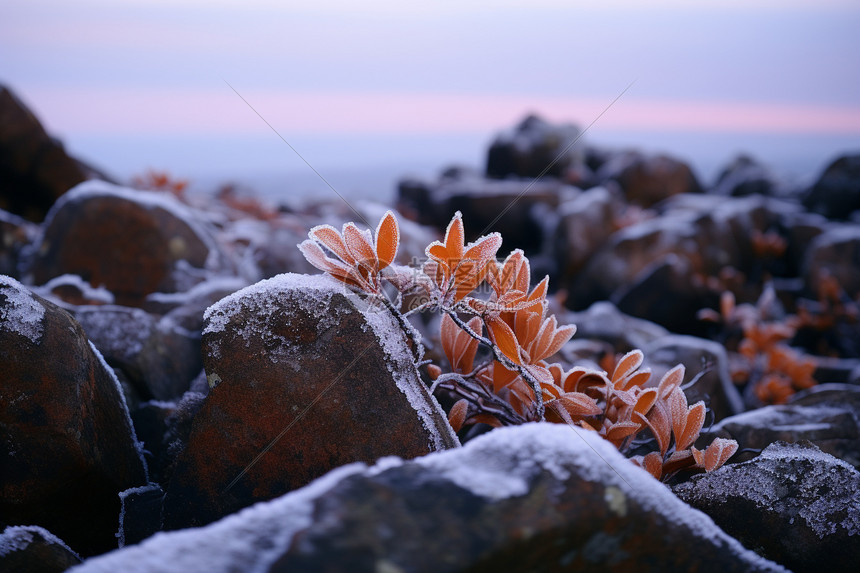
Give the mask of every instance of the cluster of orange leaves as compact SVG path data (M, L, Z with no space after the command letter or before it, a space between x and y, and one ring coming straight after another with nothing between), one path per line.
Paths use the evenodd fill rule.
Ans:
M170 193L180 199L183 199L188 186L188 180L175 178L165 171L148 170L143 176L136 176L132 178L132 186L138 189L167 192Z
M451 370L446 374L436 363L426 365L430 378L463 397L450 408L449 420L456 431L479 422L493 426L537 420L565 423L599 433L623 452L631 451L637 439L655 442L657 450L632 459L658 479L666 479L681 469L715 470L737 451L736 441L716 439L702 452L693 446L705 421L705 403L689 406L681 386L685 371L681 365L669 371L655 387L645 387L652 377L649 370L640 368L644 358L640 350L632 351L619 360L611 375L604 371L576 367L566 370L561 364L548 362L575 333L574 325L559 325L555 316L547 312L548 276L532 288L529 262L521 250L515 250L501 264L495 259L503 238L495 232L466 245L461 213L454 214L442 241L434 241L424 250L427 258L421 270L394 265L399 241L399 227L392 211L382 217L374 235L350 222L339 231L328 224L314 227L299 248L310 263L355 290L373 297L385 297L384 283L392 285L400 294L419 291L425 301L418 309L441 311L440 341ZM480 345L488 348L490 356L476 364ZM401 313L393 304L388 305L391 312ZM484 297L475 291L484 284Z
M755 396L762 402L768 404L783 404L798 391L816 385L813 375L817 365L812 358L790 347L787 343L796 333L798 322L796 317L789 317L782 321L764 321L760 308L749 304L737 305L733 294L727 290L721 297L719 314L707 308L699 314L702 318L732 326L740 327L743 337L735 349L743 361L733 365L732 378L737 384L752 384Z

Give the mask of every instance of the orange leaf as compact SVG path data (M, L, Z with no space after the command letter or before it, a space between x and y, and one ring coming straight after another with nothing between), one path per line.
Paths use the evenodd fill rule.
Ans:
M626 354L617 364L612 374L611 381L614 384L622 379L641 365L644 359L644 355L641 350L635 349Z
M646 421L656 440L659 448L661 456L665 456L668 449L671 438L671 417L664 402L656 401L646 419Z
M634 411L642 415L646 415L657 399L657 392L655 388L650 388L643 391L637 396Z
M699 401L694 405L690 407L687 413L687 418L683 433L680 437L676 435L676 448L684 450L691 446L697 439L701 431L705 418L706 407L703 401Z
M506 357L516 364L522 364L519 354L519 345L515 336L512 330L505 322L498 318L494 317L489 317L486 322L487 328L491 339L501 352Z
M560 396L558 400L565 409L573 416L591 416L600 414L602 410L594 399L580 392L569 392Z
M656 452L650 452L649 454L645 455L642 461L642 466L654 477L658 480L662 478L662 473L663 465L661 456Z
M717 469L723 465L738 449L738 443L734 440L722 438L715 438L713 442L707 448L704 453L704 469L709 472Z
M449 413L448 419L450 424L455 432L459 432L465 421L468 409L468 401L465 399L461 399L454 404Z
M311 229L309 232L310 237L319 241L327 248L349 265L355 264L355 260L348 250L339 232L333 227L329 225L320 225Z
M636 433L640 429L640 425L634 422L628 421L618 422L609 427L606 432L605 438L611 442L622 440L627 437Z
M400 236L397 220L393 213L389 210L385 214L378 225L376 232L376 250L379 261L379 268L380 270L390 265L395 258L398 249Z
M683 381L685 370L684 365L679 364L665 373L658 386L659 399L666 399L674 389L679 386Z

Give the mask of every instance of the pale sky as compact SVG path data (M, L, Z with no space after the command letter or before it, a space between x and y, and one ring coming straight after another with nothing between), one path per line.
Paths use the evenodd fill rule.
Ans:
M220 168L276 169L283 162L293 162L271 131L224 82L228 82L286 138L302 144L324 164L416 159L425 140L428 159L442 160L442 147L457 160L465 141L476 148L463 161L479 159L490 136L533 110L553 120L587 125L633 81L633 85L588 132L596 140L625 134L633 145L671 136L743 134L737 138L773 136L860 146L860 2L832 0L730 0L478 1L449 0L417 4L382 0L229 1L225 0L6 0L0 3L0 82L9 85L72 150L80 149L97 162L101 156L122 172L136 169L126 156L137 153L141 165L169 162L168 168L181 169L184 143L191 172L206 168L202 153Z

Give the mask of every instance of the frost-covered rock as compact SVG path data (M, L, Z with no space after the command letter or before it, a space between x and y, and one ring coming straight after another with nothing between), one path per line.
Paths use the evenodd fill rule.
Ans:
M37 234L37 227L33 224L26 221L18 216L0 209L0 274L19 278L19 264L22 251Z
M621 187L628 201L633 204L645 207L649 207L669 197L684 193L700 193L702 189L692 169L684 161L665 155L647 155L639 152L631 151L615 154L602 165L596 176L600 182L614 181Z
M0 370L3 374L0 392L0 518L7 523L40 525L57 534L82 555L91 555L117 547L114 535L119 507L117 492L146 483L146 469L118 381L97 350L88 342L80 325L65 311L32 293L13 279L0 276Z
M200 282L211 272L223 269L225 262L203 219L192 210L168 195L123 188L99 181L88 181L77 186L61 197L49 212L27 273L35 284L43 284L53 278L65 274L76 274L94 286L103 286L113 293L117 304L139 307L149 293L183 291Z
M460 178L440 178L438 182L430 183L410 180L401 182L399 186L397 207L400 212L422 224L444 229L456 211L460 211L467 224L467 240L474 240L480 233L499 232L504 238L506 251L521 247L530 255L540 252L544 245L548 217L554 217L555 209L561 202L578 194L579 190L554 179L540 180L496 180L471 177Z
M726 466L715 472L694 477L691 481L674 487L675 493L686 502L710 515L720 527L750 548L795 571L852 571L860 560L860 474L854 467L823 452L808 442L793 444L778 442L769 446L755 460Z
M383 455L414 457L458 444L443 412L418 377L403 333L384 308L371 308L331 278L287 274L261 282L225 298L207 311L203 337L204 363L212 390L194 420L191 435L166 491L164 524L169 528L205 524L252 503L274 497L301 486L339 465L354 461L372 461Z
M552 124L535 115L528 115L515 128L498 134L489 147L486 166L486 176L493 178L504 178L512 176L528 179L545 176L562 178L568 170L576 168L584 163L584 152L582 144L578 141L581 137L581 129L573 124Z
M189 389L191 381L202 370L202 360L200 354L200 332L183 328L168 316L158 317L137 308L111 305L77 307L74 312L76 319L81 323L89 338L100 351L111 366L121 369L134 385L139 395L147 399L169 400L180 396Z
M739 197L753 195L772 195L779 191L779 182L770 170L755 159L742 153L724 167L718 176L711 192L718 195Z
M860 468L860 388L844 385L827 384L814 387L815 392L807 392L798 396L788 405L772 405L748 411L722 420L702 434L700 445L710 442L715 437L729 438L738 441L740 449L760 450L777 441L792 443L807 440L823 450ZM739 459L748 454L739 453Z
M117 536L119 547L138 543L161 529L162 525L162 504L164 492L158 483L151 483L146 485L125 490L118 494L121 504Z
M25 573L61 573L81 562L81 558L61 540L43 528L36 526L8 526L0 535L0 571L12 573L16 572Z
M688 404L692 404L699 400L705 400L716 421L743 412L742 397L731 380L725 348L716 342L690 336L672 335L658 339L642 348L646 358L646 366L651 368L654 380L659 380L668 370L679 364L685 365L687 382L696 379L693 384L685 388Z
M530 424L496 430L470 441L463 448L435 453L409 462L388 456L370 468L354 463L337 469L301 489L269 502L259 504L206 527L157 535L139 545L84 562L74 573L125 572L244 571L249 573L283 571L401 571L405 572L502 571L597 571L618 570L777 571L782 569L747 550L717 527L710 518L679 501L666 487L629 462L597 434L562 425Z

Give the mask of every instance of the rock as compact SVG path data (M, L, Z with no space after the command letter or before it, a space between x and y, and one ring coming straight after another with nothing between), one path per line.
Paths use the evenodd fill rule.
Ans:
M92 555L116 547L115 533L119 507L117 492L147 483L146 469L118 381L97 350L88 342L80 325L64 310L34 294L12 279L0 276L0 367L4 374L0 392L0 514L5 522L40 525L59 535L82 555Z
M689 405L703 399L714 416L714 422L743 412L743 401L729 374L728 361L725 349L721 344L712 341L690 336L671 335L657 339L642 348L646 361L646 366L652 368L652 380L659 381L666 372L678 364L684 364L688 383L695 379L694 383L684 389Z
M595 339L605 341L612 345L617 353L626 353L634 349L641 349L656 340L669 335L666 329L654 323L633 317L620 312L612 303L604 301L595 303L586 310L578 312L568 312L558 316L559 324L574 324L577 328L575 339Z
M621 187L629 203L645 207L650 207L669 197L685 193L701 193L702 189L692 169L685 163L669 156L660 154L651 156L636 152L626 152L613 155L597 172L596 177L603 184L609 181L614 181Z
M718 276L727 266L744 273L752 279L759 277L766 271L779 276L785 263L783 255L767 258L755 253L752 236L770 231L778 234L799 211L799 206L784 201L756 196L733 199L711 195L682 194L665 201L657 207L660 216L625 227L614 233L603 247L593 255L570 289L569 306L581 308L599 300L612 299L618 300L630 286L656 272L672 274L682 282L673 287L675 292L700 289L694 281L704 284L708 277ZM663 269L669 255L674 255L680 260Z
M809 292L816 293L820 292L821 282L828 277L834 278L850 298L854 298L860 295L860 227L853 225L838 225L830 228L816 237L808 247L804 264L804 276Z
M746 546L795 571L848 571L854 568L860 559L860 474L854 467L823 452L808 442L793 444L777 442L764 450L760 456L748 462L726 466L714 472L694 477L688 482L674 487L674 491L681 499L712 517L719 526Z
M594 433L558 424L528 424L491 431L454 450L435 453L409 462L386 457L370 468L358 463L338 468L307 486L278 499L255 506L204 528L162 534L134 546L85 562L74 573L157 570L167 573L191 570L225 571L341 571L347 563L350 571L437 571L636 571L646 565L652 570L743 571L776 571L782 569L747 550L716 527L709 518L679 501L668 489L632 463Z
M20 279L19 266L22 252L29 243L33 240L37 233L37 227L14 214L0 210L0 275L5 275Z
M552 237L552 242L560 284L564 285L573 282L590 258L609 238L615 231L614 220L621 208L618 202L606 188L599 187L588 190L568 201L561 203L556 211L559 220Z
M824 451L860 468L860 395L860 388L845 385L823 384L797 395L790 404L764 407L746 412L724 419L702 434L700 445L709 442L715 437L733 438L739 443L740 449L760 450L777 441L791 442L810 441ZM737 460L751 454L739 453Z
M89 338L102 353L109 365L122 370L135 387L139 395L146 399L168 400L180 397L190 386L191 382L202 369L200 334L203 325L196 330L183 328L168 316L158 317L136 308L112 305L77 307L74 314L85 330ZM202 309L199 314L202 323Z
M81 563L81 558L58 538L43 528L36 526L7 526L0 536L0 571L8 572L35 573L61 573L73 566Z
M187 446L193 420L202 407L206 395L195 391L188 391L177 401L149 401L142 404L132 412L132 418L137 433L144 445L150 472L150 479L165 486L169 484L178 457Z
M116 303L125 306L141 306L148 294L158 292L174 292L187 290L204 279L208 272L222 269L224 262L207 228L192 211L168 195L122 188L98 181L89 181L74 188L57 201L45 221L44 230L28 272L34 284L43 284L53 278L65 274L76 274L92 285L105 287L114 294Z
M764 166L748 155L742 154L735 158L722 169L711 192L718 195L738 197L753 195L773 196L778 190L778 182L772 173Z
M121 508L119 515L119 529L117 534L119 547L138 543L149 537L161 529L162 525L162 502L164 493L158 483L151 483L145 486L129 489L119 493Z
M688 334L701 334L703 329L702 321L696 315L701 308L717 306L719 302L718 296L701 280L701 276L696 274L689 260L670 253L648 265L635 277L630 285L620 287L612 294L611 299L621 312L656 323L673 332Z
M31 221L41 221L52 205L63 193L94 174L90 169L68 155L60 142L50 137L36 117L7 87L0 85L0 181L4 182L0 196L0 209L12 212Z
M822 173L817 181L807 192L803 200L804 206L811 211L821 214L831 219L842 220L849 220L853 212L860 209L860 154L842 155L832 162Z
M570 169L584 163L583 148L577 142L583 132L573 124L554 125L534 115L528 115L513 130L498 134L491 144L487 155L486 174L488 178L505 178L511 176L530 179L543 176L560 178Z
M333 280L321 276L281 275L239 291L209 308L203 337L204 363L212 390L194 420L190 438L171 479L165 498L165 525L168 529L208 523L257 501L270 499L299 487L339 465L354 461L371 461L385 455L413 457L459 444L441 409L418 378L402 334L386 310L368 308Z
M530 255L541 251L547 238L544 230L547 226L547 217L555 217L555 210L561 202L575 197L580 190L555 180L488 180L469 177L462 179L441 179L437 184L406 182L399 187L397 209L405 215L412 214L420 224L445 229L456 211L461 211L466 225L467 240L473 240L480 236L494 231L501 233L504 238L506 251L521 248Z

